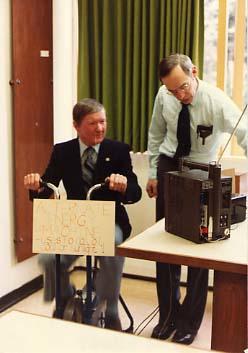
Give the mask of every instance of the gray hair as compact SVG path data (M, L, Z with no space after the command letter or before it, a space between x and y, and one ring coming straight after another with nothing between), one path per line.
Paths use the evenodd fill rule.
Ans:
M90 98L84 98L75 105L73 109L73 120L76 124L80 124L83 119L86 115L96 113L105 110L104 106L100 103L94 99Z
M187 55L179 54L172 54L161 60L159 64L159 71L158 69L160 79L164 77L169 75L174 68L175 67L179 65L182 69L187 75L190 75L193 64L191 60Z

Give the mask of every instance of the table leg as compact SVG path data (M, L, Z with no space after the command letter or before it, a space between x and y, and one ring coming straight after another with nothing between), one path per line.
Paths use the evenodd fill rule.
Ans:
M226 272L215 271L214 276L213 310L212 323L212 330L211 349L220 350L228 352L243 352L246 347L247 349L247 276L243 274L238 274Z

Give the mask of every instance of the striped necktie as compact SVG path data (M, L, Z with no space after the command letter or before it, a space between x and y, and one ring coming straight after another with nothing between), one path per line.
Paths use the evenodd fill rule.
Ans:
M176 152L173 158L177 158L189 155L191 147L190 125L190 116L187 104L182 104L182 108L179 114L177 129L177 134L178 144Z
M95 167L97 159L97 154L94 148L92 147L88 147L84 152L82 158L82 178L84 182L84 186L83 186L85 194L85 197L89 189L93 184L94 175Z

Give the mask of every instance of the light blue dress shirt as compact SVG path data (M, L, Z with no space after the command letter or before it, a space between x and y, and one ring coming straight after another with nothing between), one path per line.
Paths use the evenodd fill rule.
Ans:
M222 138L224 133L232 133L233 130L241 114L240 110L230 98L221 90L198 79L198 88L192 102L189 106L191 134L191 151L187 159L197 162L206 163L216 160L218 151L223 139ZM172 95L168 95L164 85L160 87L155 100L148 138L148 148L150 168L149 171L149 178L157 178L157 167L159 154L164 154L170 157L174 156L178 144L177 137L177 130L178 116L181 109L181 103ZM247 113L241 121L235 133L239 144L244 149L247 155L248 132ZM212 134L206 137L203 145L203 140L197 133L197 125L201 125L209 127L213 126Z

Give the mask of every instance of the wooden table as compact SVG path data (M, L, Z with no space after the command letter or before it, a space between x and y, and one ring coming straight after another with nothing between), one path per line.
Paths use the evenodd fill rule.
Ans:
M44 317L17 311L12 311L0 317L0 330L1 334L0 345L0 353L54 353L67 353L71 352L76 353L108 353L112 352L117 353L154 353L202 353L207 351L199 349L193 349L190 347L183 347L180 345L146 338L124 333L94 327L62 320Z
M232 226L231 235L230 239L213 243L197 244L166 232L164 229L164 219L163 219L138 235L128 240L118 247L117 252L118 255L161 262L214 269L213 307L212 318L212 325L211 348L228 352L243 352L247 345L247 267L248 251L247 247L248 225L247 221Z

